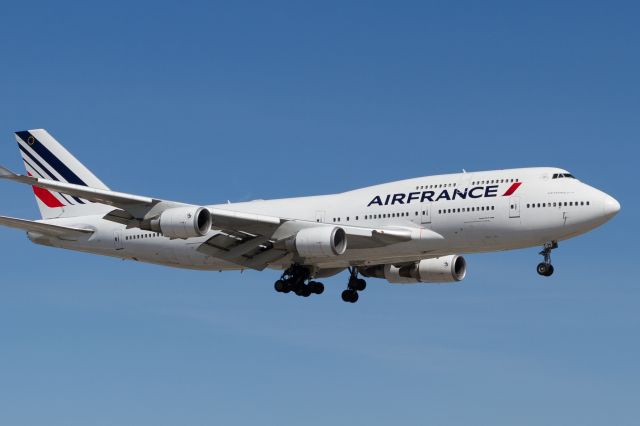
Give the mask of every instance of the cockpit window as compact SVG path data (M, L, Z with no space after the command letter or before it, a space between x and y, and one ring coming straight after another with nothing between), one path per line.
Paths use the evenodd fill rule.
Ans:
M572 174L566 173L555 173L554 175L553 173L552 179L565 178L570 178L575 179L575 178Z

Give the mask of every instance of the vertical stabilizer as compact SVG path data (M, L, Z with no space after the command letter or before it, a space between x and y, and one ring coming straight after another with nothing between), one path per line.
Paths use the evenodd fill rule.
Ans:
M31 176L95 188L108 190L107 186L81 163L43 128L16 132L16 138L27 173ZM48 219L62 217L72 217L107 213L113 209L109 206L88 201L84 199L40 188L33 187L34 194L43 219Z

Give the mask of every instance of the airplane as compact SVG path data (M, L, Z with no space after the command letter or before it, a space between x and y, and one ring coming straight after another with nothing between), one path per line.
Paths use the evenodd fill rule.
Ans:
M306 297L324 292L324 285L318 280L348 270L349 278L341 300L354 304L366 286L364 278L381 278L393 284L454 283L463 280L467 273L467 263L462 254L499 251L541 246L543 261L536 266L538 274L547 277L554 273L550 255L559 242L585 233L609 221L622 207L613 197L578 180L566 170L553 167L520 168L428 176L380 184L336 194L208 205L203 206L113 191L80 162L43 128L14 133L27 173L21 176L0 165L0 178L32 186L42 219L29 220L0 216L0 224L25 231L29 239L36 244L180 268L217 271L274 269L284 271L274 285L276 291Z

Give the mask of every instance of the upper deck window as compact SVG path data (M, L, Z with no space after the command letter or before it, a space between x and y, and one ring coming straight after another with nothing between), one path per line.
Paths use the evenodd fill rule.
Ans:
M570 178L575 179L575 178L572 174L566 173L555 173L554 175L553 173L552 179L565 178Z

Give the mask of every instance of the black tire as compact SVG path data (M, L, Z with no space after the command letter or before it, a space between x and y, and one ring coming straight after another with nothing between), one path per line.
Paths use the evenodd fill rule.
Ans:
M548 273L550 269L550 265L547 264L543 262L537 265L537 273L542 276L548 276Z
M361 286L361 281L365 281L354 277L350 277L348 283L348 289L356 291L359 291ZM366 284L365 282L365 286L366 288Z
M359 297L358 293L355 290L352 294L351 299L348 301L351 303L356 303L358 301Z
M287 287L285 282L282 280L277 280L274 285L274 288L276 292L285 292L286 287Z
M341 295L343 301L346 302L350 302L352 297L352 294L356 292L355 291L347 289L348 290L344 290Z
M309 297L312 293L312 288L308 285L303 285L305 284L301 285L298 291L296 291L296 293L298 296L305 297Z
M312 292L313 293L319 295L323 293L324 291L324 286L322 283L313 281L309 283L310 288Z
M366 289L366 282L364 279L360 278L356 280L357 287L356 290L361 291L362 291Z
M549 276L553 275L554 271L554 269L553 265L550 264L548 268L548 270L545 276L549 277Z
M296 278L290 278L286 280L286 284L288 289L298 295L300 295L300 293L304 284L299 282Z

